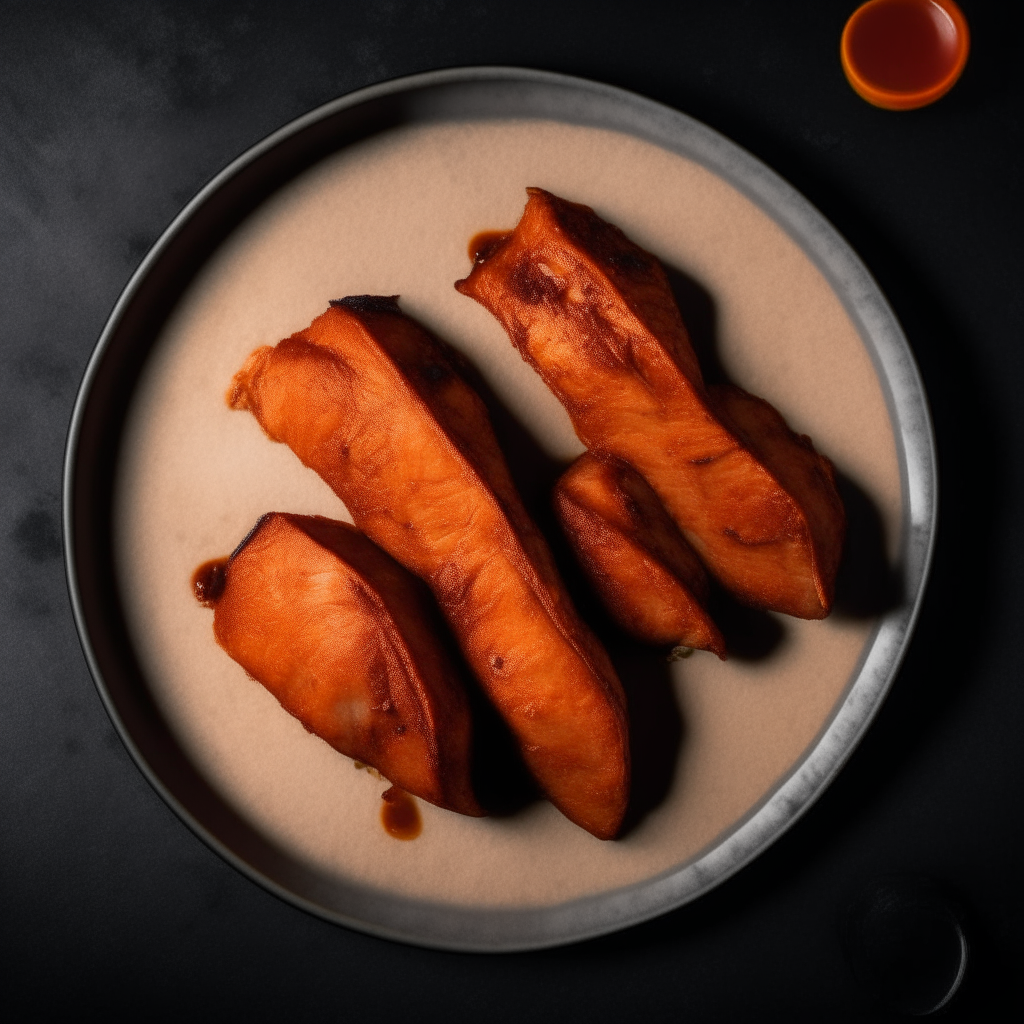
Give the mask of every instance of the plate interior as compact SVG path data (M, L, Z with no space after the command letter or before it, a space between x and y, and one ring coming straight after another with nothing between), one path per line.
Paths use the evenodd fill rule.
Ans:
M76 607L102 694L142 768L188 822L242 869L296 903L359 928L426 944L475 949L519 948L563 942L630 923L694 897L769 844L825 785L863 730L895 670L925 569L912 485L923 458L906 439L923 398L899 377L906 346L879 296L850 294L849 276L863 269L811 209L753 160L678 114L674 144L613 122L632 101L664 132L664 109L605 87L526 76L391 86L310 116L212 184L148 257L108 326L76 411L77 478L106 439L120 450L115 472L94 479L73 510L73 540L105 533L90 566L69 553ZM732 624L740 653L724 664L704 653L672 665L629 644L610 645L639 721L634 743L646 796L623 840L601 844L540 802L505 817L471 820L420 803L426 827L416 842L398 843L376 821L382 784L308 734L215 645L208 611L194 604L187 583L196 564L231 550L260 514L272 509L348 518L339 500L285 448L267 441L251 417L227 410L223 392L248 352L300 329L340 294L401 294L403 307L465 353L477 370L517 481L543 527L549 483L581 449L562 410L487 313L451 288L469 270L466 242L478 230L513 226L531 184L592 206L665 262L706 366L769 400L838 465L851 518L851 567L843 570L837 612L823 623L753 615ZM120 388L122 416L103 415L96 396Z

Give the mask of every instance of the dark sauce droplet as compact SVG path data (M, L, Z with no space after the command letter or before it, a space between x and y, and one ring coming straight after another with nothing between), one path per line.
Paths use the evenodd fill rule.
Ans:
M409 794L395 786L393 786L382 794L381 822L388 834L399 840L413 840L422 832L422 821L415 801Z
M201 564L194 572L192 578L192 587L195 598L201 604L207 607L213 607L222 595L226 584L226 569L229 558L217 558Z
M487 260L512 233L508 231L491 231L478 232L469 242L468 251L470 258L474 264L480 264Z

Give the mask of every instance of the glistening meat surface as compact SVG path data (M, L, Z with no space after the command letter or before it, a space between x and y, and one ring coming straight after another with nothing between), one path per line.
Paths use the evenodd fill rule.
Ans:
M342 753L373 766L392 783L439 806L471 815L483 814L471 790L471 720L467 698L455 668L432 633L428 596L423 585L351 525L318 517L272 513L264 516L237 550L218 569L220 576L203 597L214 609L214 634L220 646L307 728Z
M629 795L629 757L624 694L606 653L578 616L557 573L547 545L523 507L493 433L483 402L462 376L455 353L399 310L393 298L362 296L337 301L308 327L275 346L256 350L234 380L228 403L252 412L270 438L285 443L335 490L363 532L430 586L484 690L511 727L527 765L545 793L567 817L601 838L612 838L621 824Z
M525 211L514 231L492 243L456 288L481 303L501 322L520 354L535 368L568 411L580 440L593 452L626 460L647 480L708 569L732 592L751 605L807 618L823 618L831 609L846 520L829 460L816 452L809 438L796 435L769 404L734 387L707 389L664 271L656 259L585 206L568 202L540 189L530 189Z
M709 582L701 564L647 483L628 465L618 460L597 457L588 452L580 456L557 482L554 498L556 513L579 560L609 612L628 632L649 643L678 645L714 651L720 658L725 658L725 641L706 609Z

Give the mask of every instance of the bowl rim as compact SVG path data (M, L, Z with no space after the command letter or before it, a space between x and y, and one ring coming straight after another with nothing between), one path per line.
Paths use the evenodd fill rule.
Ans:
M951 90L959 79L966 65L970 50L970 32L966 18L955 0L867 0L850 15L843 29L840 44L841 63L848 82L857 94L873 105L887 110L902 111L917 109L935 102ZM906 90L894 89L878 84L863 72L853 53L853 38L862 20L870 11L896 4L935 7L944 13L953 25L956 41L956 53L954 62L942 76L926 87Z

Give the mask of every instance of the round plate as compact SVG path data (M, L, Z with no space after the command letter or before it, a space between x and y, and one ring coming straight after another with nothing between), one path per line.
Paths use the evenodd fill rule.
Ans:
M321 107L275 133L231 164L192 200L155 245L125 288L92 355L76 403L66 451L64 479L64 531L66 563L73 609L86 656L102 700L130 753L156 790L195 832L238 869L290 902L336 922L383 936L433 947L486 951L518 950L562 944L622 928L684 904L723 881L777 839L824 790L855 746L878 709L897 671L917 614L929 565L936 524L936 459L926 400L909 348L883 296L858 258L825 220L800 195L745 151L684 115L622 90L569 77L522 69L472 68L428 73L368 88ZM129 409L155 345L206 262L260 206L327 157L406 129L474 122L579 126L614 132L689 161L747 198L794 243L824 279L870 358L889 415L899 476L898 601L878 616L846 681L811 742L766 793L702 848L638 881L571 898L502 906L500 901L473 905L427 898L347 878L298 854L225 795L175 729L144 670L118 570L114 532L118 467Z

